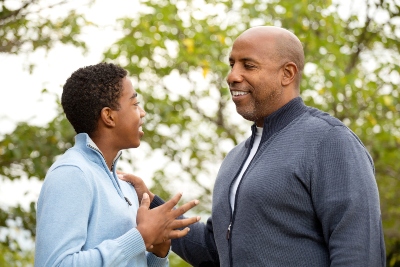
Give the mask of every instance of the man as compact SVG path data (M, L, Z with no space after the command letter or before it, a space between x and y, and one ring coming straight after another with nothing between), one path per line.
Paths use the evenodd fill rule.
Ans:
M142 119L146 114L139 104L137 95L125 70L112 64L101 63L96 65L82 68L73 73L64 86L61 101L65 114L77 133L74 147L70 149L53 164L47 174L38 200L35 266L153 266L168 266L168 257L171 238L178 238L187 234L189 230L186 226L199 220L199 216L180 221L175 218L196 205L198 201L192 201L173 211L182 194L178 194L165 204L153 209L149 210L150 200L148 195L144 194L140 208L136 192L130 184L117 180L116 165L123 149L139 147L142 135ZM173 230L177 228L186 228L182 230ZM146 249L153 252L147 254Z
M284 29L276 27L255 27L244 32L235 40L229 59L231 70L226 78L238 113L246 119L254 122L251 137L234 148L223 161L216 180L213 193L212 214L206 225L200 223L192 224L190 233L183 238L172 241L172 250L194 266L297 266L361 266L385 266L385 250L381 223L378 191L374 175L374 165L371 157L357 136L340 121L314 108L305 106L301 98L299 86L304 65L304 56L301 43L295 35ZM161 199L155 198L158 203L162 203Z

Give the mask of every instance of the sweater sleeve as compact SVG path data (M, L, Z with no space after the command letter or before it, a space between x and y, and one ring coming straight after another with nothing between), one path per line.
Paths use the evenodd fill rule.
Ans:
M172 240L172 250L183 259L190 264L195 267L207 266L208 267L219 266L219 258L214 238L213 231L212 222L212 218L210 217L205 224L201 222L198 222L189 226L190 232L184 237ZM155 196L149 208L153 208L163 204L165 202L157 196ZM184 216L179 217L184 219Z
M145 252L145 247L143 239L137 229L133 228L118 238L105 240L95 247L87 250L82 250L87 238L87 226L91 221L90 215L92 211L93 203L93 192L82 171L78 167L69 166L56 168L48 174L42 188L38 202L37 217L37 230L36 243L35 266L127 266L128 262L139 255L143 256ZM168 259L156 259L150 252L146 260L156 263L151 266L168 266Z
M317 216L320 221L325 241L329 248L331 266L385 266L385 250L383 238L378 190L374 174L374 168L372 160L366 149L358 138L348 129L342 126L337 126L332 128L319 144L315 154L311 182L311 192Z
M152 253L147 253L147 261L148 267L169 267L169 262L168 258L170 253L169 251L168 253L164 258L160 258L154 254Z

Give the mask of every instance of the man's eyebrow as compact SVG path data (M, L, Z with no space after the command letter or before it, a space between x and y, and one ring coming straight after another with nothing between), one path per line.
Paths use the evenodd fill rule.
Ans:
M244 57L246 58L241 58L240 61L247 62L248 62L248 61L257 63L257 60L254 59L249 57Z
M137 93L137 92L133 94L130 99L132 99L136 98L138 94Z
M245 58L241 58L238 60L236 61L245 62L251 62L258 63L258 61L252 58L248 57L243 57ZM229 61L235 61L233 58L229 57Z

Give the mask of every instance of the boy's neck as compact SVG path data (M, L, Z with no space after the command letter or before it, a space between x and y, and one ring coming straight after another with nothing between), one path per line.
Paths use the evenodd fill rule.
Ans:
M109 170L113 170L112 169L113 162L115 158L120 150L115 148L113 145L113 143L109 141L109 138L104 137L100 137L96 135L92 135L94 136L89 136L96 145L101 152L105 160Z

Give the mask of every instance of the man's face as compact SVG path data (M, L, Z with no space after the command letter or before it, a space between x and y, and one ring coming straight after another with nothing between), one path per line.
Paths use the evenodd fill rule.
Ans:
M123 88L122 93L119 100L120 108L116 111L118 115L116 123L116 135L117 141L120 145L120 149L133 148L137 148L140 144L140 139L144 134L141 127L142 123L142 119L146 113L139 105L136 92L133 88L131 81L126 77L123 80Z
M283 74L281 67L271 56L275 49L273 41L258 38L255 36L239 37L234 44L229 59L231 70L227 77L227 81L238 113L248 120L256 122L257 126L262 126L264 118L281 107L283 89L281 85L280 78Z

